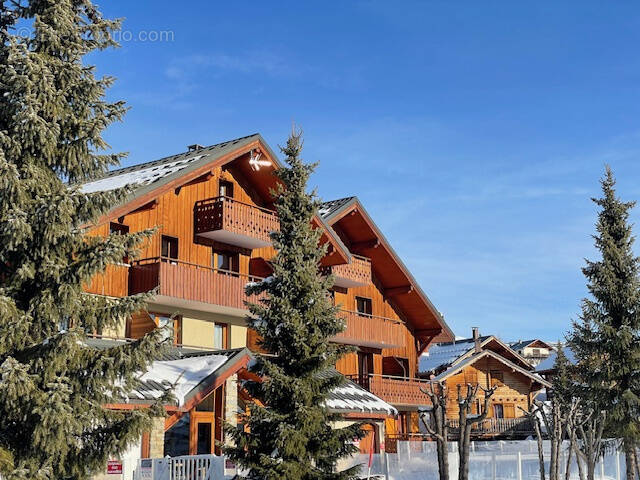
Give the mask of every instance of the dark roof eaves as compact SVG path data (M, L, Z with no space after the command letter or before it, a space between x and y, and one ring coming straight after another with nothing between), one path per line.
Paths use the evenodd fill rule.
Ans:
M394 259L402 268L407 275L410 282L418 293L425 301L436 317L440 320L443 330L446 330L451 338L455 338L455 336L442 315L431 301L413 275L395 251L389 242L368 213L359 201L357 197L353 197L353 202L349 202L345 207L355 202L361 210L363 215L367 217L379 236L380 240L386 244L390 253ZM343 207L339 210L342 211Z

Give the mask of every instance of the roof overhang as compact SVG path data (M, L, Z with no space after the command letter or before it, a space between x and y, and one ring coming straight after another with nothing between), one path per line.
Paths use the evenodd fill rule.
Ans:
M502 363L513 371L521 374L529 378L532 382L537 383L543 387L551 387L550 383L538 375L517 365L498 354L490 350L483 350L482 352L474 354L463 361L456 364L451 367L432 379L434 382L442 381L458 373L466 367L474 364L485 357L490 357Z
M233 142L232 148L226 147L219 152L202 155L202 158L185 168L164 177L158 181L135 189L123 203L110 210L97 221L98 225L106 223L149 205L164 193L178 189L190 183L211 173L213 169L220 167L236 168L246 177L251 179L252 185L260 196L265 199L269 199L272 192L280 182L274 173L284 165L259 133ZM351 257L349 251L337 235L317 213L312 222L315 227L322 229L321 243L328 243L329 250L322 263L327 266L346 263L350 263ZM235 161L244 157L248 159L251 151L258 148L272 165L262 167L256 171L250 168L248 161Z
M418 337L423 333L425 338L429 338L429 342L438 341L452 341L455 337L442 316L421 288L418 283L391 246L359 201L354 197L325 218L326 224L341 230L350 241L350 250L356 254L361 254L372 259L372 269L381 283L384 290L385 297L393 301L403 313Z

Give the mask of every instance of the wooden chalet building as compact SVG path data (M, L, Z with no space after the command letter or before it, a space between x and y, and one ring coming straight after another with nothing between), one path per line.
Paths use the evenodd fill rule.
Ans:
M538 339L532 339L530 340L518 340L520 341L510 343L510 347L528 361L531 365L536 366L549 357L554 351L554 347L548 343Z
M459 412L457 399L458 385L477 384L486 389L496 387L491 402L491 406L486 419L478 425L473 433L476 438L491 439L522 439L534 434L533 427L526 417L526 412L531 407L533 400L550 384L535 372L534 368L527 360L495 336L480 336L477 329L473 329L473 334L471 338L433 345L420 359L420 375L435 382L445 383L448 392L447 415L453 427L457 426ZM473 413L480 413L484 402L484 393L480 389Z
M185 437L189 454L215 452L215 440L223 440L222 421L233 421L234 412L243 410L247 398L236 382L246 374L246 366L257 339L245 326L247 298L244 288L247 282L266 277L271 273L269 261L275 253L268 234L280 227L269 192L278 181L273 173L280 163L262 137L256 134L207 147L191 146L187 152L154 161L117 170L82 186L85 192L106 190L134 184L134 194L99 221L90 235L133 232L155 227L158 232L142 247L141 256L110 267L85 288L89 293L117 297L156 289L157 293L147 310L123 321L115 331L99 332L100 341L138 338L160 325L173 321L175 346L183 354L173 362L201 362L207 355L227 358L222 364L212 360L210 371L183 404L166 406L171 414L155 437L156 451L142 445L144 453L153 456L160 453L160 437L165 446L161 454L175 452L175 438ZM453 335L439 314L356 197L325 203L312 224L323 232L321 241L330 245L321 266L335 277L334 299L346 321L347 329L333 340L358 347L358 352L341 359L335 367L352 381L334 393L327 407L342 414L344 422L367 421L370 434L361 444L361 450L380 449L386 436L419 431L417 411L429 399L419 391L418 358L435 341L453 341ZM132 398L113 408L124 408L149 400ZM182 433L173 430L182 425Z

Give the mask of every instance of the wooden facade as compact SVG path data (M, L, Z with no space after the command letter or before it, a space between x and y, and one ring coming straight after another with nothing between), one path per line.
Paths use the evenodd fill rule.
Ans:
M141 247L139 256L127 265L110 266L86 288L93 294L119 296L157 290L154 307L164 315L188 311L190 316L204 312L199 320L207 322L216 311L208 306L224 307L223 314L214 320L224 326L232 315L236 324L248 313L245 302L258 300L245 295L245 285L270 274L269 262L275 253L268 234L280 227L268 192L277 182L273 173L277 161L273 158L274 167L253 171L247 165L249 148L260 148L267 158L268 146L252 143L244 149L228 155L206 167L191 171L182 178L173 178L156 188L147 188L144 193L106 215L90 234L106 235L116 227L131 233L155 228L154 235ZM451 339L450 330L358 202L350 213L333 218L314 219L314 226L323 230L322 242L330 243L329 251L322 263L326 274L332 273L336 279L333 295L346 323L346 330L333 340L357 346L358 350L337 361L336 368L400 410L402 415L413 420L405 423L416 430L415 410L428 401L418 388L425 382L418 377L418 357L435 339ZM127 336L138 338L157 326L151 315L140 314L132 317L127 324ZM258 340L253 332L242 329L244 343L251 349L258 349ZM394 419L387 424L388 433L394 434L397 423ZM206 414L194 412L194 419Z

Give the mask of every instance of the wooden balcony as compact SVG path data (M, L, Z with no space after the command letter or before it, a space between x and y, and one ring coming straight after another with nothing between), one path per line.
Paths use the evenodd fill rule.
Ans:
M532 422L526 417L520 417L518 418L488 418L475 425L472 430L472 435L476 436L485 437L516 438L523 438L535 434L534 428ZM459 431L459 418L449 420L453 437L456 438Z
M390 404L400 406L427 406L431 404L428 395L421 392L420 387L427 389L429 381L425 380L420 380L411 378L379 375L369 374L371 375L347 375L347 377L361 386Z
M245 287L248 282L261 280L260 278L177 260L163 257L157 257L136 261L131 267L130 284L130 294L145 292L157 288L157 296L171 297L189 302L198 302L246 310L245 301L257 301L258 297L254 296L249 298L245 293Z
M383 317L368 315L346 310L342 310L338 313L346 320L346 330L332 339L334 342L359 346L363 346L375 348L394 348L403 346L405 343L405 328L402 322L398 320Z
M265 247L271 244L270 233L279 229L279 221L276 213L270 210L252 205L227 197L217 197L196 202L194 209L194 229L197 236L224 243L250 249Z
M472 439L486 439L490 438L503 439L523 439L535 434L532 423L525 417L519 418L498 418L486 419L475 426L472 431ZM385 435L385 451L389 453L397 453L397 441L413 442L434 441L430 434L423 433L398 433ZM457 439L459 435L459 423L458 419L448 419L452 428L449 429L449 441L453 441Z
M335 281L335 286L346 288L350 288L369 285L372 281L371 270L371 262L368 258L356 255L352 255L351 262L348 264L337 265L324 268L325 272L333 274Z
M108 265L104 273L94 276L90 284L85 286L85 291L95 294L116 297L123 297L128 295L129 264L122 264Z

